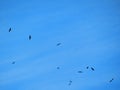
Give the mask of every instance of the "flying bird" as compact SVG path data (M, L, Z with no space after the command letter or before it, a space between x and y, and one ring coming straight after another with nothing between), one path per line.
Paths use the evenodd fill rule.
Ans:
M96 71L95 70L92 66L91 69L92 71Z
M70 80L68 85L70 86L72 83L72 81Z
M57 43L56 47L57 46L60 46L61 44L62 43Z
M57 67L57 69L60 69L60 67Z
M9 32L11 32L11 28L9 28Z
M83 71L78 71L78 73L83 73Z
M13 61L12 64L15 64L15 61Z
M90 67L88 66L85 68L88 69Z
M113 77L109 82L111 83L114 79Z
M29 39L30 41L32 37L30 36L32 35L29 35Z

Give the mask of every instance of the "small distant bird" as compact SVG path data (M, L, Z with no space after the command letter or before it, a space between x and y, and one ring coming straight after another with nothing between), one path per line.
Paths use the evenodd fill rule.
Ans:
M11 28L9 28L9 32L11 32Z
M96 71L95 70L92 66L91 69L92 71Z
M15 61L13 61L12 64L15 64Z
M90 67L88 66L85 68L88 69Z
M29 35L29 39L30 41L32 37L30 36L32 35Z
M111 83L114 79L113 77L109 82Z
M83 73L83 71L78 71L78 73Z
M61 44L62 43L57 43L56 47L57 46L60 46Z
M57 67L57 69L60 69L60 67Z
M71 85L72 83L72 81L70 80L68 85Z

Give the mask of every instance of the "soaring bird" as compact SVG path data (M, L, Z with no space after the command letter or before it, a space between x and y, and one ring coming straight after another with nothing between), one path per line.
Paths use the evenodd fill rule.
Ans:
M70 80L68 85L71 85L72 83L72 81Z
M32 37L30 36L32 35L29 35L29 39L30 41Z
M13 61L12 64L15 64L15 61Z
M92 71L96 71L95 70L92 66L91 69Z
M83 71L78 71L78 73L83 73Z
M11 28L9 28L9 32L11 32Z
M111 83L114 79L113 77L109 82Z
M85 68L88 69L90 67L88 66Z
M57 43L56 47L57 46L60 46L61 44L62 43Z
M57 67L57 69L60 69L60 67Z

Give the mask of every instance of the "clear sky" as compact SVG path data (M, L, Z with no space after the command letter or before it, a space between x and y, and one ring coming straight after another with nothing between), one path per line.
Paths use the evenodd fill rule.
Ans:
M0 90L120 90L120 28L120 0L0 0ZM32 38L30 41L27 37L31 34ZM92 66L96 70L94 71L90 70ZM11 26L12 31L8 33L8 31ZM61 43L62 45L56 46L57 43ZM113 77L114 79L111 83L109 82ZM68 85L70 80L72 81L71 85ZM82 71L84 73L78 73L78 71ZM89 69L85 68L89 65ZM58 66L61 69L57 69ZM11 63L15 62L15 64Z

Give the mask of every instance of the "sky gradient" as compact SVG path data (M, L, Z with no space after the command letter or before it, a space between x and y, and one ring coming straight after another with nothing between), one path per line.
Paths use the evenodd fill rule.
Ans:
M120 0L18 0L0 0L0 90L119 90L120 88L120 27ZM93 71L90 69L86 69L87 66L94 67L95 71ZM114 78L113 83L108 83L112 78ZM72 80L72 84L70 86L68 85L70 80ZM31 40L28 39L29 35L33 36ZM56 46L57 42L62 44L60 46ZM8 33L8 31L11 26L12 31ZM83 71L83 73L78 73L78 71ZM15 60L15 64L11 63ZM61 69L57 69L58 66Z

